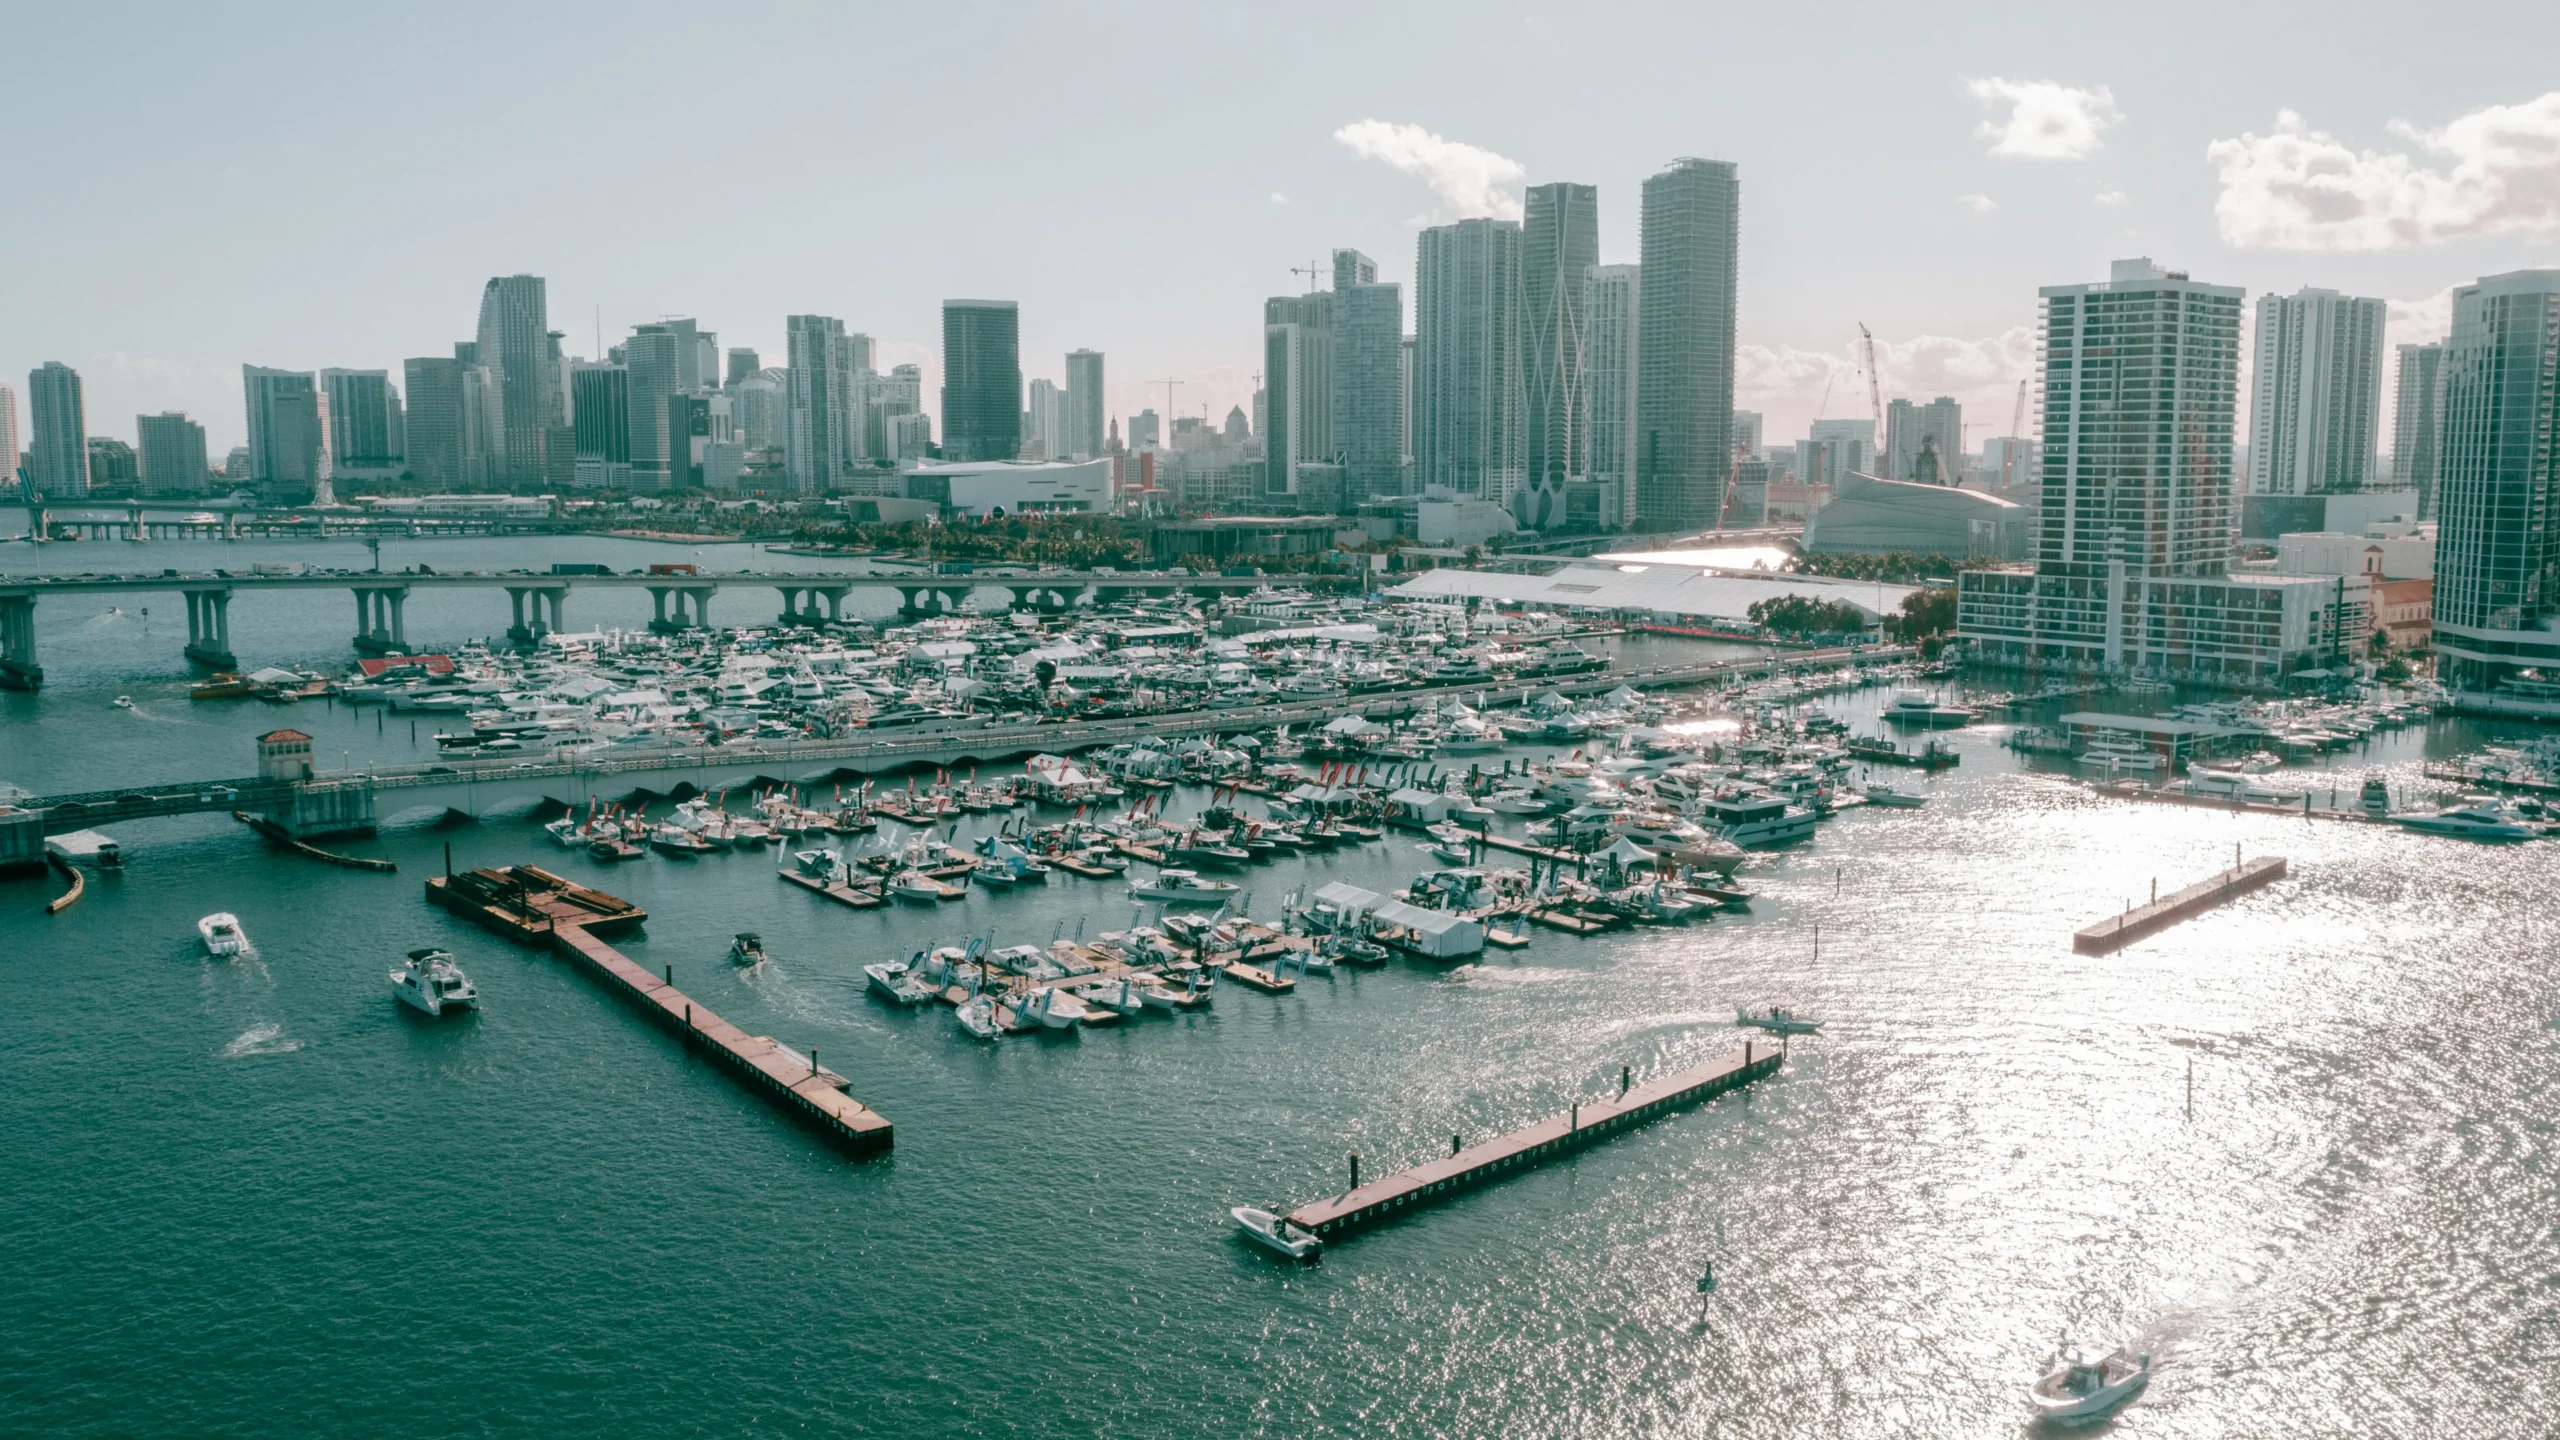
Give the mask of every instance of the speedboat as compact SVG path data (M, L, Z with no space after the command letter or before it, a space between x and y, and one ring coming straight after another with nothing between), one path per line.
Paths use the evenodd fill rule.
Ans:
M1926 797L1915 793L1898 791L1882 784L1871 784L1865 789L1867 804L1889 808L1920 808L1926 804Z
M2031 1387L2030 1400L2042 1418L2053 1420L2080 1420L2101 1417L2130 1400L2147 1385L2151 1366L2149 1354L2129 1356L2121 1349L2095 1362L2066 1361Z
M1275 1252L1293 1259L1307 1259L1321 1251L1323 1241L1312 1232L1302 1229L1285 1218L1256 1207L1236 1206L1229 1211L1247 1238Z
M899 872L890 878L887 888L895 898L912 901L938 901L943 898L944 888L941 883L912 867Z
M1902 691L1884 708L1883 717L1890 724L1927 728L1953 728L1968 724L1977 717L1974 711L1960 706L1942 705L1923 695Z
M2488 842L2511 842L2535 838L2538 831L2518 821L2495 803L2448 809L2432 814L2401 814L2390 817L2403 827L2421 832Z
M912 1006L929 1002L936 997L936 990L921 977L920 955L914 959L871 964L863 967L870 991L894 1004Z
M130 710L137 709L136 703L128 696L119 695L112 703L115 707Z
M1026 1001L1016 1007L1016 1013L1023 1022L1057 1030L1070 1030L1085 1020L1088 1011L1081 1001L1059 989L1053 987L1038 990Z
M406 965L388 972L396 997L403 1003L437 1018L449 1010L477 1010L477 992L446 951L429 948L410 951Z
M690 832L675 826L662 824L651 830L648 841L649 847L671 858L693 858L711 851L712 847Z
M236 917L228 912L217 912L201 918L196 924L207 954L216 957L236 956L246 949L247 941Z
M980 995L966 1001L957 1008L956 1017L964 1031L975 1038L986 1040L1000 1040L1003 1029L996 1016L997 1004L992 996Z
M1087 986L1081 993L1085 1003L1113 1014L1125 1017L1139 1014L1145 1007L1142 988L1125 973L1116 982L1106 981Z
M588 838L576 818L565 815L543 826L544 831L563 849L576 848L587 843Z
M1764 1012L1756 1014L1745 1010L1737 1010L1737 1025L1753 1027L1781 1035L1817 1033L1823 1022L1799 1017L1789 1010L1773 1006Z
M761 965L768 957L762 947L759 935L754 932L736 932L727 957L731 963L743 966Z
M1194 904L1225 903L1240 893L1241 887L1234 882L1201 879L1194 871L1162 868L1152 881L1132 881L1131 892L1135 899Z

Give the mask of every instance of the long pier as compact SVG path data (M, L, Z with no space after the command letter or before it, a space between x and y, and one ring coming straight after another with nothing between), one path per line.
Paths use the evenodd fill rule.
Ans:
M2107 954L2283 877L2288 871L2285 857L2269 856L2246 861L2198 883L2075 931L2073 949L2080 954Z
M1742 1051L1629 1088L1614 1100L1576 1105L1564 1113L1410 1169L1362 1184L1357 1179L1355 1156L1353 1189L1299 1206L1285 1216L1290 1223L1330 1240L1340 1233L1439 1200L1457 1192L1563 1156L1624 1131L1775 1073L1785 1058L1780 1050L1761 1051L1748 1041Z

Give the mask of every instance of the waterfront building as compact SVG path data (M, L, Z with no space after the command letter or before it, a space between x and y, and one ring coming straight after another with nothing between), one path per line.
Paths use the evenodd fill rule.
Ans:
M2377 453L2385 302L2307 287L2293 296L2262 295L2256 305L2248 490L2253 494L2298 495L2354 492L2372 484Z
M2214 682L2259 685L2337 657L2347 639L2340 585L2314 577L2231 573L2235 512L2232 464L2242 292L2135 259L2115 262L2108 282L2043 288L2043 465L2034 568L1966 571L1959 574L1959 634L1986 660L2111 673L2144 672Z
M1594 265L1585 271L1583 314L1586 328L1585 431L1588 472L1596 482L1612 485L1620 495L1633 483L1632 450L1638 390L1640 265Z
M1022 395L1018 302L962 299L943 301L943 378L941 419L944 457L958 461L1012 460L1019 455Z
M476 338L476 363L487 368L496 399L497 429L489 446L494 463L493 481L506 485L539 485L546 477L545 446L561 407L547 321L546 282L539 276L522 274L490 278L483 288Z
M2545 683L2560 680L2560 501L2560 339L2560 268L2494 275L2455 289L2452 333L2444 348L2436 505L2439 521L2432 628L2441 679L2452 690L2484 695L2508 686L2520 670L2537 670ZM2560 685L2543 693L2544 713L2560 718Z
M1521 227L1515 222L1479 218L1423 229L1418 240L1413 391L1414 488L1484 498L1506 506L1527 478L1525 378L1521 358L1520 295Z
M1644 182L1641 205L1639 347L1641 353L1635 450L1637 522L1655 532L1694 529L1714 524L1731 467L1739 208L1738 168L1729 162L1684 158Z
M1588 376L1585 276L1597 262L1597 189L1590 185L1559 182L1527 188L1521 247L1522 364L1525 401L1525 471L1530 483L1551 489L1589 473L1585 392Z
M394 444L394 414L399 402L386 370L323 369L319 374L328 416L332 482L354 479L378 481L396 479L403 467L403 458Z
M2434 520L2438 466L2444 344L2405 344L2397 347L2396 400L2392 458L2393 484L2413 491L2415 519Z
M902 473L905 498L932 501L956 516L979 519L1021 514L1108 514L1115 505L1114 464L1108 457L1085 461L979 461L923 460Z
M463 365L459 360L442 357L409 358L403 362L404 386L407 397L404 454L406 472L413 481L437 490L459 489L464 477L463 427Z
M312 373L243 366L244 390L251 481L262 504L308 505L323 498L330 476L325 401Z
M89 488L87 441L82 380L76 371L54 360L30 372L28 389L29 433L26 472L37 493L52 501L85 497Z
M1814 554L1873 554L1903 552L1963 559L2026 560L2031 554L2035 516L2017 501L1932 481L1899 480L1852 472L1839 483L1831 499L1807 519L1801 548ZM1758 471L1760 509L1765 510L1765 462L1743 462L1743 468ZM1737 514L1729 522L1738 526L1749 522Z
M1953 398L1941 396L1923 406L1898 398L1889 403L1886 414L1883 478L1943 485L1956 484L1963 456L1961 408Z
M572 484L579 489L629 490L632 480L628 366L617 363L573 363L570 378L574 467Z
M101 491L128 492L135 488L139 479L137 460L133 446L113 437L93 436L88 439L90 486L93 494Z
M204 428L183 412L137 416L139 488L143 496L193 495L205 489L210 478Z
M1104 353L1086 348L1069 352L1065 358L1066 388L1062 416L1062 454L1069 459L1086 459L1103 454L1105 360Z
M1063 457L1063 392L1057 384L1045 378L1034 378L1028 382L1022 426L1024 458L1044 460Z

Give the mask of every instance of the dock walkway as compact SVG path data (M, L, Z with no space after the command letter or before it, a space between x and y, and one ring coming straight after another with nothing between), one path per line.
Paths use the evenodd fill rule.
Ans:
M2288 872L2285 857L2271 856L2250 860L2191 886L2075 931L2073 949L2080 954L2107 954L2282 877Z
M1569 1153L1670 1112L1768 1076L1782 1065L1783 1051L1762 1051L1749 1041L1742 1051L1638 1085L1612 1100L1583 1104L1524 1128L1415 1167L1297 1207L1285 1216L1291 1223L1329 1240L1342 1232Z

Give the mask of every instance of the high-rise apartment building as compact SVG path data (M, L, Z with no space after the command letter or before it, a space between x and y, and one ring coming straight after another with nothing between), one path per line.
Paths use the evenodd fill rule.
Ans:
M1593 265L1585 271L1582 315L1585 335L1584 429L1587 473L1623 498L1633 479L1632 448L1638 390L1638 323L1641 287L1639 265Z
M1418 240L1413 390L1415 483L1420 490L1445 489L1460 497L1480 497L1507 505L1526 478L1526 399L1520 336L1520 225L1507 221L1472 219L1422 230Z
M2331 290L2305 288L2293 296L2261 296L2256 307L2248 488L2254 494L2302 495L2353 492L2371 484L2377 457L2384 329L2387 306L2383 300L2348 297Z
M1036 378L1028 381L1023 422L1023 458L1047 460L1063 456L1063 390L1047 378Z
M2233 452L2242 293L2137 259L2115 262L2108 282L2043 288L2041 490L2037 557L2033 571L1966 571L1959 576L1959 629L1983 658L2010 663L2260 684L2329 658L2345 639L2341 588L2332 578L2230 573L2236 515Z
M724 387L733 386L758 374L761 368L759 353L752 348L732 347L726 351L726 367Z
M494 462L492 480L500 485L539 485L545 478L545 445L561 408L556 367L551 361L545 281L540 277L521 274L491 278L483 288L476 339L476 363L487 368L496 398L498 430L489 447Z
M873 383L866 409L865 428L870 437L871 455L898 463L928 459L930 428L907 423L921 417L922 386L920 365L899 365Z
M1642 192L1640 235L1641 290L1638 419L1634 447L1636 517L1645 528L1660 531L1702 528L1715 522L1731 465L1738 260L1739 184L1735 164L1684 157L1645 181Z
M1087 459L1102 453L1105 423L1104 379L1106 359L1101 351L1082 349L1066 354L1066 385L1062 423L1062 451L1068 459Z
M1944 485L1959 483L1964 457L1961 407L1953 398L1941 396L1921 406L1897 397L1887 406L1884 445L1884 478Z
M849 359L842 320L828 316L805 314L786 317L786 475L793 492L804 495L827 495L842 487L849 451L847 400L849 391L843 368Z
M2549 682L2560 662L2560 268L2493 275L2454 290L2452 332L2444 347L2436 509L2439 525L2434 571L2433 643L2445 685L2467 696L2501 696L2500 704L2560 718L2560 689ZM2544 678L2537 686L2515 684L2519 669L2540 669Z
M696 347L692 320L647 323L635 327L623 347L626 371L626 398L630 429L631 489L656 493L673 487L677 448L682 437L671 425L671 402L691 393L684 376Z
M263 504L311 504L323 494L330 478L326 403L312 373L242 366L251 481Z
M788 371L775 366L733 379L728 386L738 441L749 452L780 448L787 454L787 399Z
M2439 468L2444 346L2440 344L2404 344L2397 347L2396 406L2393 433L2392 469L2395 486L2415 491L2415 517L2423 521L2436 518L2435 502Z
M1333 383L1335 294L1320 291L1298 296L1271 297L1265 301L1263 372L1268 406L1263 495L1284 509L1294 505L1306 466L1331 464L1334 458ZM1133 421L1131 448L1141 448Z
M580 489L629 490L632 482L628 366L608 363L576 363L569 371L574 457L573 484Z
M1585 388L1588 382L1588 322L1583 310L1585 277L1597 260L1597 191L1595 186L1560 182L1528 188L1521 246L1522 353L1526 402L1526 470L1533 483L1553 485L1589 474Z
M962 300L943 302L942 448L945 458L958 461L1010 460L1019 457L1022 396L1018 304L1012 301Z
M13 500L17 498L18 483L23 462L17 404L14 390L6 384L0 384L0 500Z
M193 495L207 487L209 472L204 428L182 411L137 416L139 487L144 496Z
M47 362L29 374L29 441L27 473L37 493L51 500L77 499L88 494L89 478L83 387L79 373L59 362Z
M460 360L438 357L405 359L403 369L407 403L405 454L406 471L413 481L431 489L451 491L464 482L464 366Z
M318 373L327 406L332 480L396 478L402 467L402 456L393 444L393 412L396 394L385 370L326 369Z
M1375 282L1375 263L1357 251L1335 251L1333 309L1333 394L1331 405L1335 452L1343 471L1338 510L1349 514L1360 502L1403 493L1406 488L1404 390L1404 324L1401 286Z

